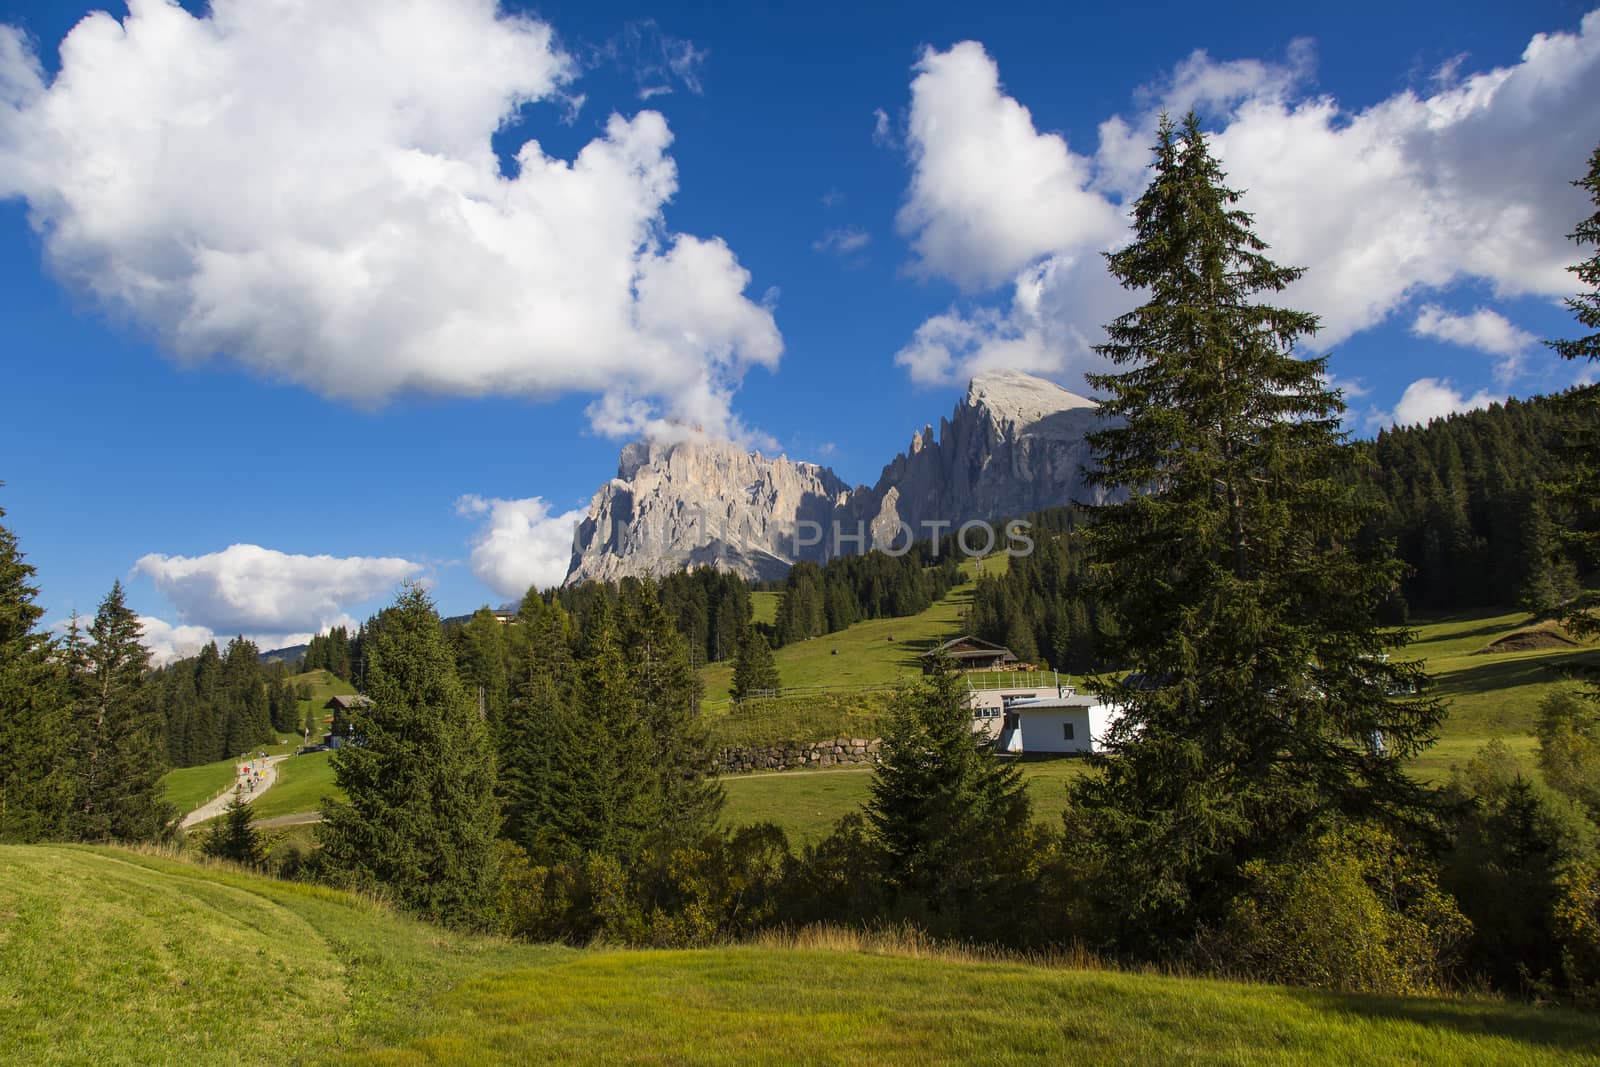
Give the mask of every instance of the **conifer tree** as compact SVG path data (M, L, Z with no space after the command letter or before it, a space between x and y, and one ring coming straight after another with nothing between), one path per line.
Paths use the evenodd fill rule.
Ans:
M640 712L634 682L627 667L612 611L604 599L593 606L577 677L573 715L568 720L560 756L562 800L552 811L552 839L567 858L591 852L631 860L661 834L663 813L654 757L654 741Z
M626 635L626 655L633 673L640 713L649 731L654 750L653 762L659 782L663 838L668 841L695 842L712 829L723 804L722 789L713 776L713 753L705 730L698 720L703 684L690 662L688 646L659 601L654 583L646 582L642 590L639 610Z
M175 813L160 799L159 780L166 769L161 717L144 683L150 655L142 645L139 619L127 606L119 580L99 606L82 653L81 676L72 684L82 695L74 713L74 767L75 773L74 832L85 840L157 840L171 833Z
M65 836L71 808L72 786L68 763L70 719L62 669L54 662L52 644L33 630L44 611L33 602L39 590L33 584L36 569L25 561L14 532L0 524L0 842L29 842Z
M431 601L421 587L409 584L383 615L368 656L368 694L373 706L350 712L350 742L333 756L334 777L348 800L324 800L320 832L327 869L358 884L385 886L410 910L435 921L478 929L491 924L498 885L495 838L499 823L494 760L487 733L474 704L462 688Z
M476 706L481 702L482 711L492 730L505 714L510 695L506 664L508 651L506 628L487 607L482 607L452 635L459 672Z
M521 605L519 626L527 630L525 652L515 669L516 687L507 715L498 732L500 779L504 803L505 835L537 859L559 852L558 818L564 805L576 802L563 754L574 739L576 716L573 707L575 678L569 618L560 604L550 604L530 595Z
M1167 945L1218 914L1242 864L1288 845L1333 812L1406 821L1422 817L1426 798L1402 765L1430 742L1442 709L1424 697L1389 697L1420 682L1420 665L1387 659L1409 635L1377 624L1375 614L1401 578L1400 565L1354 542L1367 510L1345 475L1358 458L1341 434L1342 397L1327 384L1325 359L1297 359L1292 346L1316 329L1316 317L1268 302L1303 273L1271 262L1192 113L1180 129L1162 119L1150 183L1134 207L1134 242L1106 257L1114 277L1146 301L1111 324L1100 351L1120 372L1092 376L1106 422L1090 439L1098 465L1088 473L1096 486L1129 493L1125 501L1096 509L1090 533L1097 593L1118 624L1107 659L1133 669L1132 681L1101 685L1101 695L1125 711L1111 738L1117 754L1075 788L1075 804L1107 876L1099 883L1127 944Z
M1572 505L1578 521L1570 537L1591 560L1600 565L1600 381L1574 388L1567 396L1567 407L1574 416L1575 431L1566 451L1573 468L1571 474L1553 487L1558 497ZM1580 248L1589 247L1595 250L1587 259L1568 267L1586 290L1565 302L1580 324L1591 332L1576 338L1547 342L1557 353L1567 360L1600 363L1600 145L1590 155L1588 174L1572 183L1586 191L1596 208L1569 236ZM1600 619L1584 609L1592 605L1578 600L1569 615L1567 625L1579 633L1600 633Z
M883 874L902 914L945 934L994 935L1018 920L1009 905L1019 900L1035 859L1029 833L1031 809L1019 766L1001 760L975 737L959 675L942 664L924 683L899 695L892 708L883 739L882 760L874 773L867 811ZM986 924L998 921L998 929L986 929Z
M739 645L730 693L735 700L744 700L753 693L770 692L780 688L781 683L773 652L765 637L750 625L745 631Z
M227 806L220 824L211 830L201 848L205 854L253 867L260 866L265 858L261 832L254 826L254 812L236 787L234 795Z

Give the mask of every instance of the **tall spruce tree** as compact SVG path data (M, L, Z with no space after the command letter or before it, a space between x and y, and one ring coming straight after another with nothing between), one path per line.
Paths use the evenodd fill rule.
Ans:
M881 762L875 770L867 812L882 872L899 915L917 921L941 935L999 937L1019 923L1013 907L1022 898L1037 859L1029 833L1031 809L1019 765L1001 761L990 747L977 744L959 675L943 664L924 683L897 696L885 728Z
M1595 564L1600 564L1600 381L1576 388L1566 395L1567 409L1575 416L1573 436L1565 452L1571 463L1571 475L1551 488L1572 508L1577 520L1570 538ZM1590 155L1588 174L1572 183L1586 191L1597 210L1579 223L1569 237L1577 246L1595 248L1587 259L1568 267L1586 290L1565 302L1580 324L1592 332L1579 337L1547 343L1566 360L1600 362L1600 145ZM1576 632L1600 633L1600 619L1586 609L1593 606L1593 599L1575 602L1567 622Z
M515 689L505 720L498 729L500 780L504 802L505 835L540 861L562 853L563 840L559 830L566 806L577 803L573 771L563 757L579 730L574 704L575 673L570 622L563 608L530 595L520 608L520 626L528 631L524 655L514 667Z
M739 645L733 673L733 679L730 694L735 700L743 700L755 693L766 693L777 690L781 684L773 652L764 635L751 626L747 626Z
M39 590L33 584L36 569L25 561L14 532L0 524L0 842L29 842L65 836L71 808L72 783L68 765L70 717L62 670L56 662L50 640L33 630L44 611L33 602Z
M562 804L552 811L552 839L565 859L592 852L630 861L660 838L664 814L654 760L654 741L640 712L638 697L611 608L603 598L591 610L575 687L574 714L566 719L567 731L560 739Z
M1134 208L1134 242L1107 257L1113 276L1146 301L1110 324L1099 352L1121 370L1092 377L1106 422L1090 439L1098 465L1092 482L1127 499L1095 510L1090 536L1097 599L1116 608L1108 658L1135 674L1098 688L1125 713L1110 737L1116 754L1076 787L1068 826L1088 826L1105 876L1098 882L1124 945L1160 950L1218 914L1235 889L1239 866L1288 845L1334 812L1411 820L1426 810L1425 794L1403 771L1403 762L1430 743L1442 709L1425 697L1389 697L1419 685L1421 665L1388 659L1409 635L1375 623L1376 613L1400 579L1400 565L1353 542L1367 509L1343 475L1358 459L1340 431L1343 398L1327 384L1325 359L1297 359L1292 346L1317 328L1315 317L1267 302L1303 273L1271 262L1212 154L1194 114L1179 128L1162 119L1150 183Z
M150 655L141 642L139 618L127 607L119 580L102 602L88 631L88 643L82 650L81 675L68 684L82 695L74 711L75 835L85 840L156 840L170 835L176 814L160 798L159 780L166 769L162 716L145 684Z
M644 583L637 614L630 619L625 636L625 653L631 668L641 716L647 726L654 751L653 764L659 781L662 839L668 842L697 843L715 824L725 797L713 774L713 754L707 733L698 717L703 684L691 663L688 645L659 600L654 582Z
M431 601L420 586L408 585L382 616L368 656L368 694L373 706L350 712L350 742L333 756L334 778L348 800L324 800L320 834L327 868L357 883L388 888L407 909L432 920L476 929L491 924L498 885L495 839L499 824L493 752L474 701L463 691Z

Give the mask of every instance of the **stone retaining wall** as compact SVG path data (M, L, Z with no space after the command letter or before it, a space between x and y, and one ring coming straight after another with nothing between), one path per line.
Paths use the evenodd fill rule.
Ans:
M742 773L759 770L783 770L826 767L855 764L873 764L878 762L882 739L836 738L817 742L785 742L769 746L736 746L719 749L715 762L715 772L721 774Z

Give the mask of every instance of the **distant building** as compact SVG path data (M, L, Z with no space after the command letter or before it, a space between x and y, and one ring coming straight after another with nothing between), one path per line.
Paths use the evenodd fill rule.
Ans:
M1078 693L1053 671L976 673L967 675L967 703L972 715L972 730L977 736L995 744L998 751L1009 754L1083 754L1102 751L1108 731L1120 714L1120 710L1089 695Z
M921 655L924 672L932 670L935 663L942 658L952 661L960 670L999 670L1019 663L1018 657L1007 648L967 635L953 639Z
M1103 751L1106 736L1119 714L1118 709L1091 696L1078 694L1068 690L1061 695L1014 702L1007 710L999 744L1000 751L1019 754L1072 753L1084 754Z
M324 746L337 750L345 744L349 737L349 727L347 715L352 710L370 708L374 704L370 698L359 694L340 694L332 697L325 703L324 710L329 710L333 712L330 732L324 737Z
M990 741L1000 740L1007 713L1018 703L1059 696L1071 691L1058 674L1049 671L1025 672L980 671L967 674L962 679L967 688L967 704L971 712L973 732Z

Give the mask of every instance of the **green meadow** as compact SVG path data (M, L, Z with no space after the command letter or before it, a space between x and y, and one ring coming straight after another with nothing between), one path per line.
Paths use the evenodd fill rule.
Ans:
M5 846L0 855L0 1062L25 1064L136 1063L233 1064L244 1062L370 1065L761 1063L839 1064L1197 1062L1244 1064L1577 1064L1600 1060L1600 1018L1491 1000L1356 996L1138 973L946 953L913 941L824 933L792 940L674 951L539 946L457 934L404 918L375 901L317 886L269 880L233 869L114 849Z

